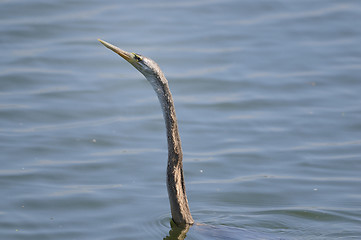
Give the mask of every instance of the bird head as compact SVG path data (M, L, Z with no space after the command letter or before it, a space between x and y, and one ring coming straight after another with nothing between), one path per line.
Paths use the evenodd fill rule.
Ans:
M127 52L109 43L100 39L98 39L103 45L118 54L132 65L140 72L150 81L156 78L160 80L164 79L166 78L163 78L159 79L159 76L163 76L163 74L160 69L157 63L155 62L151 59L147 57L140 55L141 54L131 53Z

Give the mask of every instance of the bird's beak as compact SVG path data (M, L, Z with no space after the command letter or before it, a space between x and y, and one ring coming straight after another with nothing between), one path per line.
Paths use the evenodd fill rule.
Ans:
M119 55L130 63L133 64L134 60L135 61L132 54L125 51L107 42L100 39L97 40L102 43L104 46L113 51Z

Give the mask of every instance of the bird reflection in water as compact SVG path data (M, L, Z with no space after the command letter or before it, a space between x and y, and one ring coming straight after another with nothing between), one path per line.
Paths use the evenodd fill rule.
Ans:
M187 235L186 235L189 230L191 226L192 225L187 224L182 226L177 226L179 225L175 224L173 220L170 221L171 229L169 232L169 235L162 239L165 240L183 240L185 239Z

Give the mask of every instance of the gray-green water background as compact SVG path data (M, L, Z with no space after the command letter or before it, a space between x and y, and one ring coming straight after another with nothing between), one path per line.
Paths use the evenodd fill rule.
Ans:
M354 0L255 1L251 0L121 1L68 1L14 0L0 2L0 239L162 239L168 235L170 216L165 181L167 151L164 124L158 101L148 82L130 65L96 41L99 37L129 51L143 54L157 61L169 79L176 106L184 152L184 169L190 206L196 222L212 226L229 227L262 233L274 240L273 234L289 239L361 239L361 1ZM195 228L191 228L186 239L209 239ZM237 231L231 236L237 239Z

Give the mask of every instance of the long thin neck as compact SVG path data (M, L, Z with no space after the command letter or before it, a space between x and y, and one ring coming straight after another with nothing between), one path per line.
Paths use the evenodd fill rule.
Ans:
M174 222L179 225L193 224L194 222L189 209L184 180L182 159L183 157L178 127L173 99L166 80L163 74L161 76L163 85L153 86L158 96L158 98L162 106L163 114L166 126L168 147L167 181L168 194L170 203L172 217Z

